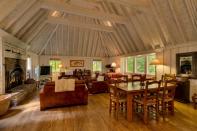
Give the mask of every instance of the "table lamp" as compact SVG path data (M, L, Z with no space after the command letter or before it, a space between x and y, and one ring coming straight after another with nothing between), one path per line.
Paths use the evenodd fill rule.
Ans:
M116 64L115 62L112 62L111 66L113 71L114 72L115 72Z

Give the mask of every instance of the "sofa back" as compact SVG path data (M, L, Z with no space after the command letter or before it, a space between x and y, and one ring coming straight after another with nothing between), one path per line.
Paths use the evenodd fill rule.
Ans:
M47 94L51 93L55 93L55 82L49 82L45 84L43 91L45 93L49 93ZM75 90L73 91L80 92L84 92L82 91L87 90L87 88L85 84L81 81L79 82L75 82Z

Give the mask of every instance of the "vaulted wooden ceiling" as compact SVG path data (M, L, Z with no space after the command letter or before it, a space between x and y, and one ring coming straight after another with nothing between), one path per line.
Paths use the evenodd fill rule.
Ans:
M102 56L100 57L115 56L129 54L135 52L140 52L158 49L159 48L163 48L193 41L197 41L197 0L0 0L0 28L16 37L27 44L27 49L40 55L55 55L78 56Z

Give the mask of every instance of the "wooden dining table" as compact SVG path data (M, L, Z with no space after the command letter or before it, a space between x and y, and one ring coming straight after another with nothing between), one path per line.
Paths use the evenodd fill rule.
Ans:
M142 94L144 92L144 88L140 85L140 82L130 82L126 83L119 83L117 86L118 89L122 91L125 91L127 95L127 119L128 121L132 121L133 117L133 98L135 95ZM153 84L149 86L149 90L153 90L151 91L157 90L158 86L157 84ZM164 86L164 83L161 83L161 90ZM168 85L169 87L173 85Z

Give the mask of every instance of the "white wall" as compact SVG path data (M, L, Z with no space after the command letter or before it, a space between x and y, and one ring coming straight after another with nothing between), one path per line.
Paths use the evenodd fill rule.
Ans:
M26 58L29 57L31 58L31 68L32 70L30 72L30 77L34 79L37 79L37 77L35 73L35 69L39 66L39 56L36 54L29 52L27 52Z
M81 69L88 69L92 70L92 66L93 60L102 60L102 69L103 73L105 71L106 59L107 58L99 57L81 57L65 56L54 56L56 57L50 56L40 56L40 57L39 61L41 66L44 65L49 65L49 60L52 58L60 59L62 61L63 67L68 67L70 69L76 69L76 67L70 67L70 60L84 60L84 67L81 67ZM79 67L78 68L79 70Z

